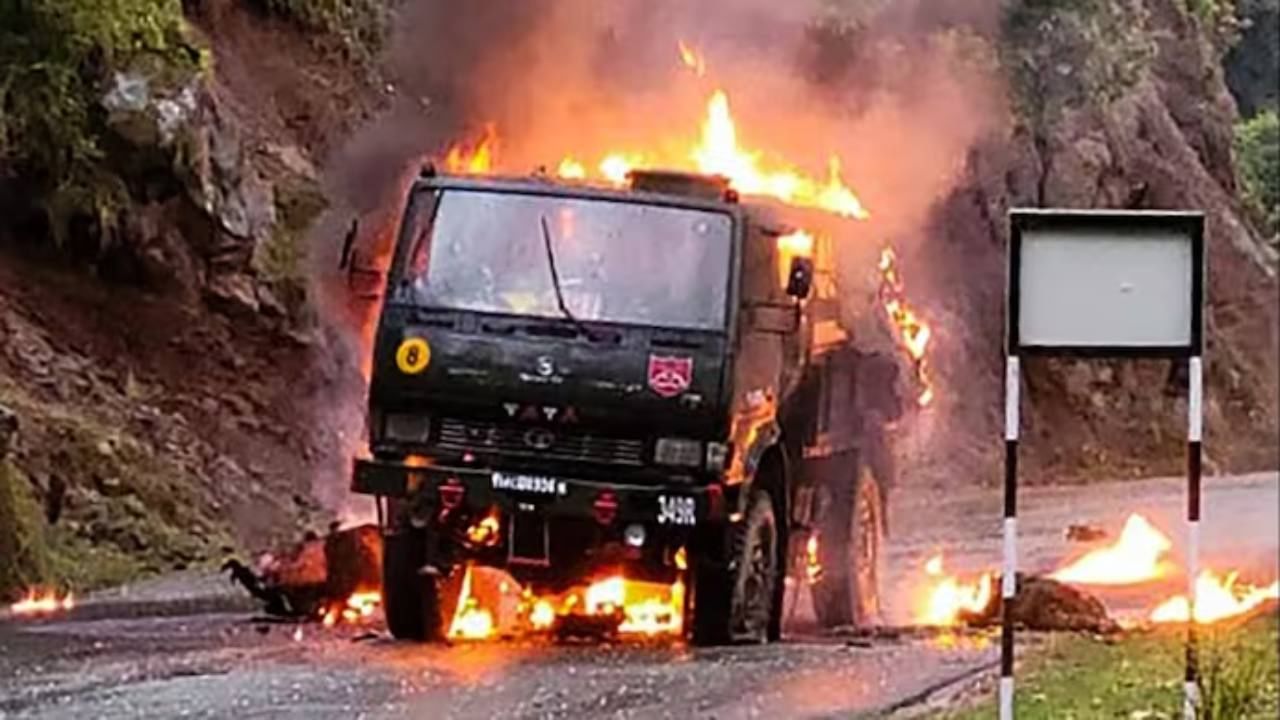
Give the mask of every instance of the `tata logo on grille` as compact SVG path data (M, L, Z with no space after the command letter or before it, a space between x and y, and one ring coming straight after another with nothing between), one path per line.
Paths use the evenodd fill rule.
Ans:
M692 380L693 364L693 359L688 357L678 357L650 355L648 361L648 367L647 378L649 387L659 396L669 398L677 396L689 389Z
M555 435L551 431L541 428L535 428L527 431L524 435L524 441L527 446L539 450L545 450L551 448L555 441Z

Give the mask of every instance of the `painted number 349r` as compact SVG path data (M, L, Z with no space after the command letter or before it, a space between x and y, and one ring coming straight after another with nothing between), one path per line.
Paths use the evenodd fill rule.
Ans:
M696 524L696 503L693 497L681 497L659 496L659 506L657 520L659 524L665 524L691 526Z

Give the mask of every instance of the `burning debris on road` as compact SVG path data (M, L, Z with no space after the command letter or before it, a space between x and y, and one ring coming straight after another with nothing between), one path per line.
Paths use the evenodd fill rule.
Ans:
M325 537L309 536L297 545L277 555L269 554L260 559L256 571L235 560L228 560L223 567L230 577L263 603L265 613L275 617L323 621L327 626L341 621L354 622L371 617L380 601L382 541L377 526L365 525L346 529L333 528Z
M555 595L540 596L520 586L503 572L480 566L468 566L445 583L454 589L445 608L448 621L446 636L451 640L470 641L548 632L561 639L579 638L679 636L683 628L684 583L681 579L670 585L631 580L614 574ZM381 603L382 537L376 526L368 525L333 530L325 537L311 536L284 552L263 556L255 570L236 560L227 560L222 569L263 604L264 613L275 618L320 622L327 627L342 624L365 624L378 619Z
M42 590L31 589L18 601L10 605L10 611L16 616L45 616L68 611L75 607L75 599L72 593L61 594L55 590Z
M1173 547L1172 541L1142 515L1136 513L1130 515L1115 542L1089 550L1052 572L1042 575L1018 575L1014 612L1015 621L1029 629L1110 632L1117 629L1117 621L1111 617L1104 600L1114 593L1123 593L1131 601L1135 593L1158 593L1170 583L1179 581L1180 568L1166 557ZM1001 610L999 594L1000 577L992 572L981 573L971 580L945 574L941 554L928 560L924 569L928 579L923 606L916 611L920 624L937 626L998 624ZM1241 581L1237 572L1201 571L1195 583L1195 620L1202 625L1251 613L1280 599L1280 580L1264 586ZM1190 611L1186 595L1177 595L1148 604L1139 616L1120 619L1141 624L1188 622ZM1101 540L1107 533L1090 527L1092 537Z

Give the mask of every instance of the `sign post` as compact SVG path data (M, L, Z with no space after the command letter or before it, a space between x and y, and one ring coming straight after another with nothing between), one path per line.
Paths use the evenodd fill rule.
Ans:
M1005 467L1003 536L1001 672L999 688L999 718L1013 719L1014 681L1014 631L1011 608L1016 591L1017 553L1017 457L1019 433L1021 358L1032 355L1102 358L1165 358L1188 363L1187 550L1189 617L1186 633L1184 717L1194 720L1199 703L1195 621L1195 588L1199 549L1203 377L1202 361L1204 218L1200 212L1096 211L1018 209L1010 212L1011 225L1007 305L1005 387Z

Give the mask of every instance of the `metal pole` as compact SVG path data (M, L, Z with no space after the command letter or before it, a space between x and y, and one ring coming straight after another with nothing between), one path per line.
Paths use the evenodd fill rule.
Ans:
M1004 492L1003 559L1001 594L1002 602L1001 672L999 688L999 720L1011 720L1014 716L1013 707L1014 685L1014 633L1012 608L1016 590L1017 555L1016 551L1017 537L1016 503L1017 489L1017 447L1019 431L1019 398L1020 358L1011 355L1007 359L1005 381L1005 469Z
M1203 399L1203 370L1201 357L1193 356L1189 363L1187 475L1188 479L1187 514L1188 541L1186 555L1186 564L1188 576L1188 620L1186 632L1186 651L1184 697L1184 720L1196 720L1199 704L1196 608L1196 597L1200 536L1202 435L1203 423L1202 403Z

